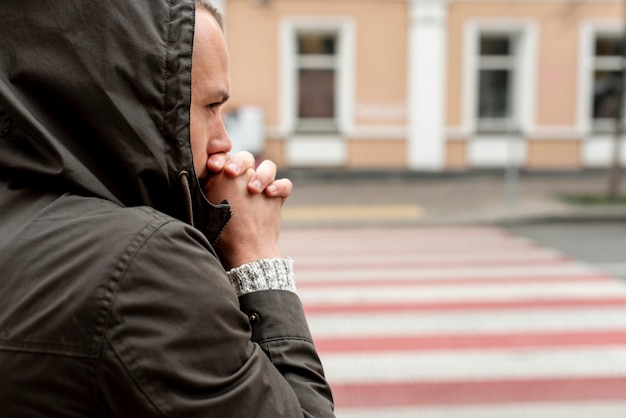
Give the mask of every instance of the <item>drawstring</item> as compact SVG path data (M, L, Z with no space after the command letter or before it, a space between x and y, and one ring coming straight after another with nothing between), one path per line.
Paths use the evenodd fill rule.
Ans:
M188 171L181 171L179 174L179 178L180 178L186 203L187 215L191 226L194 226L193 215L192 200L191 193L188 181Z

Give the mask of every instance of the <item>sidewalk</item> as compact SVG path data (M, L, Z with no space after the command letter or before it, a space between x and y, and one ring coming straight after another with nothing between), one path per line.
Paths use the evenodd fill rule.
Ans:
M504 173L420 175L405 173L370 173L326 172L318 170L280 173L292 179L295 187L283 210L283 225L295 226L379 224L385 225L426 224L495 224L547 221L626 220L626 205L609 205L587 206L569 204L560 198L563 194L603 194L607 186L606 174L598 172L539 174L529 173L521 174L515 183L506 183Z

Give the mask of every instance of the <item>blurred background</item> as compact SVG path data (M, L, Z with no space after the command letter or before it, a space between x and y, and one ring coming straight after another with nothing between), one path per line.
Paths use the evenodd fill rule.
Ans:
M281 244L285 254L295 259L298 288L328 377L334 389L338 417L626 417L626 200L621 193L621 166L626 157L622 144L624 111L625 3L612 0L213 0L223 12L231 63L232 93L225 122L236 150L247 149L261 159L271 158L296 186L284 208Z
M623 48L623 5L618 1L563 1L317 0L223 0L214 2L224 11L231 60L232 92L231 111L245 114L258 108L263 118L251 120L263 133L262 154L278 163L281 168L318 168L406 170L417 172L453 172L500 168L513 164L529 171L593 169L607 167L611 160L613 123L619 104ZM248 139L234 134L234 142Z

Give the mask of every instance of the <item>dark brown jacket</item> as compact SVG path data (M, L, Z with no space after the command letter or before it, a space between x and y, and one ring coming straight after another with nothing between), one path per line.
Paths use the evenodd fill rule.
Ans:
M227 204L212 206L201 193L194 173L189 140L190 72L194 17L193 0L144 2L132 0L96 1L75 0L43 1L3 0L0 15L0 302L0 417L332 417L332 399L297 296L287 291L261 291L237 298L212 247L231 214Z

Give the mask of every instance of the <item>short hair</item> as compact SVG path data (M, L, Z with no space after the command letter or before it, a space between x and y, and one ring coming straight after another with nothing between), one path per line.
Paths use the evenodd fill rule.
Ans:
M224 30L224 19L222 13L212 4L210 0L196 0L196 7L201 8L208 11L215 19L220 27L223 32Z

